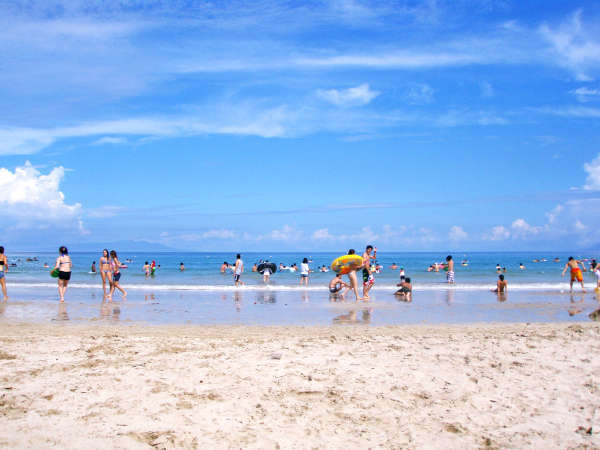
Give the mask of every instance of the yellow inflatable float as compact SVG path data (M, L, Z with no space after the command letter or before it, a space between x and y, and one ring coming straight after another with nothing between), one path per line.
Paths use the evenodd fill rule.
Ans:
M342 275L346 274L353 270L360 268L363 264L363 259L361 256L354 254L350 255L344 255L334 259L331 265L331 268L333 271Z

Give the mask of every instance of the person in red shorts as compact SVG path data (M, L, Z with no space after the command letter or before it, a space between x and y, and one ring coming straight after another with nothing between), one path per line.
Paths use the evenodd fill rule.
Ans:
M568 262L566 263L562 272L561 276L564 276L567 270L570 269L570 276L571 274L570 283L570 288L572 292L574 280L576 280L581 283L582 291L585 293L582 270L586 272L585 265L571 256L568 258ZM581 264L582 268L579 267L579 264Z

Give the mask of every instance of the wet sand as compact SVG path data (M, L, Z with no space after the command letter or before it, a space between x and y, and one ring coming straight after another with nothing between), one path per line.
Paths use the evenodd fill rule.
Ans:
M598 323L507 324L367 327L159 326L22 325L0 324L0 447L128 448L208 447L213 448L378 448L535 447L539 448L600 447L600 327Z

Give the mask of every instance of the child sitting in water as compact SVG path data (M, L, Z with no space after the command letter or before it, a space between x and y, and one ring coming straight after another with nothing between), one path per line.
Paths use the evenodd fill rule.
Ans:
M329 286L329 293L337 297L338 293L343 299L345 292L340 294L340 293L345 287L347 292L350 288L347 283L342 280L342 275L336 273L335 277L330 281Z
M412 286L410 277L405 277L403 281L396 285L401 288L393 294L398 296L400 301L401 300L408 302L412 302Z

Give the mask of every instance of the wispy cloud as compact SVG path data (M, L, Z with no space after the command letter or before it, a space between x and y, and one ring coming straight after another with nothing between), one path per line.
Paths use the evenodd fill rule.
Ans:
M410 87L409 87L406 93L406 98L409 104L428 104L432 102L434 95L434 91L432 87L426 84L416 84Z
M578 80L584 81L593 79L592 74L600 69L600 42L597 34L584 25L582 18L583 14L583 10L579 9L567 20L557 26L553 27L547 24L540 25L539 31L542 37L550 43L556 56L555 63L572 71Z
M583 103L598 100L600 100L600 89L584 87L580 87L570 92L576 97L578 101L583 102Z
M103 145L107 144L114 145L124 144L128 142L126 138L122 137L107 136L99 139L93 142L92 145Z
M338 90L339 89L321 90L317 90L317 96L328 102L341 107L362 106L369 103L381 93L379 92L371 90L369 84L365 83L354 87Z

